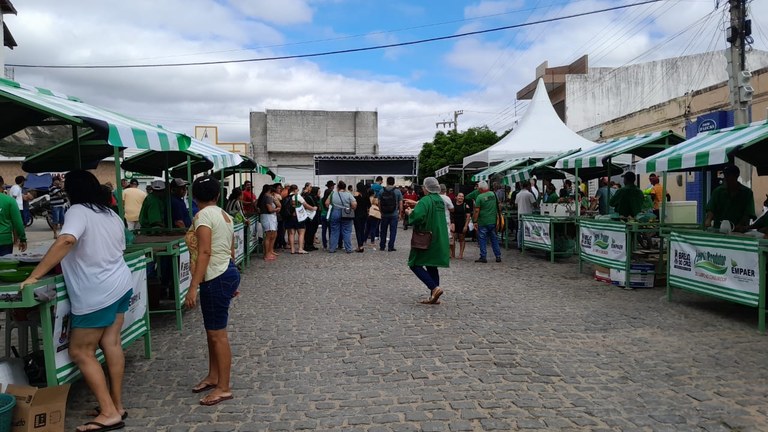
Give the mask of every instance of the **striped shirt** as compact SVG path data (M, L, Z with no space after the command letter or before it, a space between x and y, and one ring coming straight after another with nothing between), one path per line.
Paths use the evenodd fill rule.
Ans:
M66 203L66 196L61 188L54 186L49 187L50 203L51 207L64 206Z

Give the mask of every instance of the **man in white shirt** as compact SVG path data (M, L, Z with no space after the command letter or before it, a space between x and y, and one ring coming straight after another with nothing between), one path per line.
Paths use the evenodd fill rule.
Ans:
M23 185L26 179L22 176L17 176L15 179L15 184L10 189L10 195L15 199L22 217L22 220L25 224L27 219L24 216L24 200Z
M128 229L132 230L140 228L138 221L142 205L148 194L139 188L139 183L137 179L131 179L129 183L129 187L123 190L123 201L125 217Z
M522 215L532 214L537 202L536 199L531 191L531 184L528 182L522 182L522 190L516 195L515 204L517 209L518 221L517 244L518 249L522 251L522 244L524 229L522 218Z

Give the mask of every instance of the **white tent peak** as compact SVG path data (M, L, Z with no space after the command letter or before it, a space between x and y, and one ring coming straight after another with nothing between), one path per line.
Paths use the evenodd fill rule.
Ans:
M544 81L540 77L532 100L519 122L518 126L496 144L482 151L464 158L463 163L464 168L476 168L488 166L492 163L521 157L538 158L550 157L574 149L584 149L594 146L594 142L588 140L575 133L562 122L554 109L547 93Z

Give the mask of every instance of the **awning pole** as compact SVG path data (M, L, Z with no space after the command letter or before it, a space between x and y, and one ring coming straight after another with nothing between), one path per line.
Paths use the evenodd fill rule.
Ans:
M187 153L187 180L189 184L187 192L188 210L191 221L193 217L193 208L192 187L192 183L191 160L191 156Z
M80 144L78 129L76 125L72 125L73 138L73 142L75 150L74 152L75 162L74 166L79 169L82 169L82 162Z
M116 183L116 192L115 197L117 202L118 210L118 214L122 219L124 216L124 206L122 194L123 193L122 182L122 174L120 162L120 151L119 147L114 147L114 156ZM79 144L77 147L79 148Z
M166 215L169 226L167 226L168 229L175 228L174 222L172 217L170 185L169 178L170 164L169 166L168 152L164 152L166 161L165 165L166 169L164 170L165 180Z

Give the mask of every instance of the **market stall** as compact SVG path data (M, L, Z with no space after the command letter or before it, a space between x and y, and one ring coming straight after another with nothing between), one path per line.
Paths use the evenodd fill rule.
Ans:
M80 377L80 371L68 355L70 306L64 279L61 275L45 278L19 292L18 283L0 285L0 307L9 316L20 314L28 317L34 313L38 316L34 320L23 322L6 321L7 329L18 328L17 344L23 351L18 353L21 357L36 358L37 326L41 329L39 336L43 343L42 354L44 369L44 380L49 387L71 382ZM125 260L133 275L134 287L130 307L126 314L121 333L122 347L126 348L141 337L144 341L144 353L146 358L151 357L151 345L147 295L146 263L151 259L152 251L145 249L125 253ZM6 263L6 270L0 273L8 272L8 264L18 259L33 263L35 258L28 255L3 257L0 262ZM7 330L5 339L6 353L13 342L10 330ZM103 363L105 359L100 349L96 353L97 359ZM30 350L25 348L30 346L26 338L31 334L33 338ZM33 331L29 332L28 326L34 326ZM42 254L36 260L42 259Z
M190 268L190 256L184 238L187 229L169 227L161 229L140 229L133 241L132 248L150 247L153 251L155 259L153 266L158 276L156 282L150 286L150 314L175 313L177 330L181 330L185 296L188 290L191 279ZM170 152L149 150L125 159L121 168L135 172L160 177L164 176L168 185L174 173L182 175L191 183L192 176L212 168L222 170L243 163L241 156L192 138L190 147L185 151ZM170 288L169 296L172 301L172 307L168 308L160 303L164 290ZM191 191L186 195L188 211L192 212ZM166 205L170 222L170 205ZM168 190L167 197L170 203L171 198Z
M580 206L576 206L578 230L579 269L586 262L608 269L620 285L627 287L647 286L647 279L652 279L656 273L664 273L662 243L658 242L656 250L652 238L658 238L662 227L661 221L650 218L641 222L635 221L621 221L617 216L605 215L598 215L593 212L581 215ZM624 158L622 165L629 165L637 158L647 158L683 142L684 138L671 131L664 131L654 133L618 138L560 159L554 166L558 169L573 173L577 179L586 180L619 173L621 169L615 165L616 160ZM663 220L666 200L660 202L660 214ZM666 180L662 184L664 197L666 194ZM649 277L647 265L654 265ZM633 270L635 275L633 283Z
M523 166L531 165L535 162L534 159L526 158L516 158L501 162L473 175L471 180L475 182L482 181L487 181L496 176L504 177L511 171L519 168Z
M728 229L707 228L701 227L697 230L670 227L669 232L669 251L667 289L668 299L671 300L674 289L680 289L758 308L758 330L765 332L766 304L766 255L768 251L768 242L761 233L754 231L743 234L732 232ZM768 174L768 121L763 121L700 134L684 143L641 161L637 166L637 171L644 173L659 171L666 172L699 170L731 164L738 158L754 166L760 176Z
M520 219L522 220L523 240L519 247L524 251L528 248L542 250L549 253L551 262L555 262L555 256L571 256L574 252L574 247L576 204L570 199L564 199L562 203L550 204L541 204L538 214L523 215ZM580 151L575 149L542 160L536 163L513 172L506 177L507 183L526 182L535 176L540 178L555 179L561 179L565 177L563 173L552 168L556 161ZM509 225L519 227L516 213L508 213L509 220L506 225L506 230L509 231ZM509 238L509 234L505 232L505 238Z

